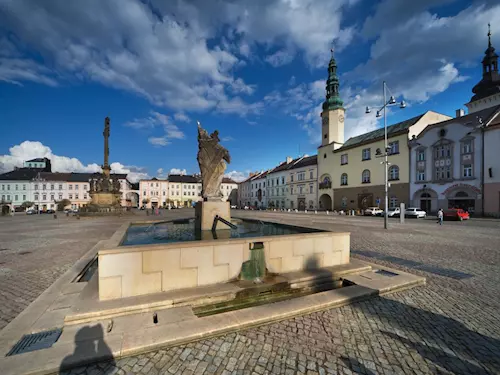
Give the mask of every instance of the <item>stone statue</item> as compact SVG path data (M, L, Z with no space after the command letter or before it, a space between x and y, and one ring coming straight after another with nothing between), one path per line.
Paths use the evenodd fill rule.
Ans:
M113 182L113 192L116 193L120 193L120 187L121 189L120 182L118 179L114 179Z
M220 189L226 165L225 161L230 164L230 156L228 150L219 144L220 140L216 129L210 136L206 130L202 128L200 122L198 122L198 153L197 157L202 179L202 196L205 200L220 201L223 195Z

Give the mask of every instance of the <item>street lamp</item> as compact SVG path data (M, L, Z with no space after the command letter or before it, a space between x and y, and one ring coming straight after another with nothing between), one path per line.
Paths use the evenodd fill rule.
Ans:
M388 229L388 164L389 166L388 157L390 149L388 146L387 129L386 112L386 108L396 104L396 99L392 94L388 101L386 98L386 92L388 89L385 81L383 81L383 93L384 103L382 107L378 109L376 113L376 118L381 117L381 111L383 111L384 123L384 153L379 149L376 150L376 157L384 157L384 161L380 164L384 164L385 197L384 222L384 229ZM400 109L406 108L406 103L402 99L399 105ZM367 105L365 113L369 114L371 111Z

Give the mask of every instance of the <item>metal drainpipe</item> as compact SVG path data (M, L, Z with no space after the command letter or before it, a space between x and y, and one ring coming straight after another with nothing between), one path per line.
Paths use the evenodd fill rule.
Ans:
M484 218L484 198L485 200L484 193L484 162L485 156L484 135L484 126L481 126L482 142L481 166L481 213Z

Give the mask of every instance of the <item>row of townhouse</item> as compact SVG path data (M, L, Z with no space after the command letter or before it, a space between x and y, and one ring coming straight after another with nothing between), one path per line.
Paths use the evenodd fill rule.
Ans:
M304 156L294 159L289 157L283 162L274 168L267 171L253 173L245 180L239 183L238 192L238 204L241 208L245 206L259 208L297 209L302 210L309 209L313 210L318 208L317 187L317 156Z
M23 167L0 175L0 197L2 203L11 206L12 210L20 210L24 202L32 202L33 204L30 208L42 210L51 209L55 209L58 201L65 199L70 201L70 207L74 209L80 208L90 203L91 199L89 192L90 185L88 181L96 175L89 173L56 173L43 171L39 168ZM122 199L121 204L124 206L130 205L131 201L129 192L130 193L132 185L126 178L126 174L112 174L111 177L120 179Z
M167 179L161 179L155 178L139 181L139 200L141 205L148 208L165 207L169 205L177 207L190 207L196 202L202 200L201 192L202 190L201 175L169 175ZM233 204L236 204L237 191L238 187L237 183L229 178L223 178L221 186L222 200L229 201Z
M500 216L500 159L497 154L500 141L500 78L498 72L498 57L489 40L482 63L482 80L472 88L473 95L467 105L468 115L460 108L453 117L430 111L387 127L388 147L389 208L395 208L401 203L422 208L428 212L435 212L439 209L462 208L479 215ZM322 112L322 143L318 150L318 167L319 207L323 209L350 210L378 206L384 210L385 183L384 166L379 157L385 149L383 128L351 138L344 142L344 122L345 110L338 91L339 82L336 73L337 66L333 56L328 67L327 93Z

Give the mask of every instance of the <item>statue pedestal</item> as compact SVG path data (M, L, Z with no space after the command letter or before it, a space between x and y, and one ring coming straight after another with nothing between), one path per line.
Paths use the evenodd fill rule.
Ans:
M228 221L232 220L231 219L230 214L230 202L214 201L202 201L196 203L195 210L195 217L196 229L203 231L211 231L212 229L214 219L217 215L222 218ZM221 222L217 223L217 229L230 229L228 226Z
M121 195L117 194L101 192L102 193L93 193L91 196L91 204L92 204L100 206L114 206L118 204L119 205L121 199Z

